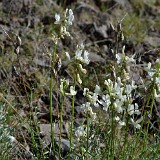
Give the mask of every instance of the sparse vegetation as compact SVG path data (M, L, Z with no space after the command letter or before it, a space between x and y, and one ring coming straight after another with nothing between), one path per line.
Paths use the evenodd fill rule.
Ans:
M159 47L150 49L147 45L150 41L146 43L146 50L140 46L144 42L146 32L158 25L160 21L152 22L146 19L142 20L142 15L138 16L136 11L141 7L144 11L146 1L134 1L134 13L125 14L115 26L110 22L106 31L103 30L104 26L99 29L97 24L85 23L83 25L79 24L80 32L74 25L76 17L71 9L66 9L63 11L55 12L53 16L47 18L43 12L42 25L35 25L32 30L31 22L27 22L31 34L27 33L15 33L10 31L3 26L1 27L4 37L8 38L9 47L2 40L0 62L1 62L0 97L0 159L5 160L15 159L34 160L41 160L62 159L69 160L73 159L78 160L112 160L116 159L121 160L156 160L160 159L160 71ZM86 8L83 4L78 7L82 7L89 9L96 14L101 14L88 5ZM43 0L38 0L35 7L43 6ZM100 9L107 12L107 7L100 5ZM78 31L72 31L72 25ZM101 48L107 48L102 54ZM88 38L83 41L83 36ZM98 51L95 55L91 52ZM154 0L152 6L157 2ZM76 36L80 33L82 37ZM26 42L28 38L31 42ZM75 12L79 10L76 7ZM151 23L153 25L148 28Z

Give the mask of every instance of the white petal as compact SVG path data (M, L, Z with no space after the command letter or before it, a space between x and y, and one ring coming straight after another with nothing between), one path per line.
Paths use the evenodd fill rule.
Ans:
M68 59L69 60L70 60L70 56L68 52L65 52L66 56Z
M73 96L77 94L77 91L75 91L73 86L70 86L70 94Z
M96 85L94 92L98 94L102 91L101 90L100 86Z

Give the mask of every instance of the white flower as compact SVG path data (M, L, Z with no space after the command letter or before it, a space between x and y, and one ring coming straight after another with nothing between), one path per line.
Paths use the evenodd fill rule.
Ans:
M65 90L67 88L69 84L69 80L67 79L68 80L64 79L61 79L60 82L61 82L60 85L60 90L63 95Z
M121 78L119 77L117 77L117 81L119 86L121 86L122 85L121 80Z
M123 69L124 79L125 80L129 80L130 78L129 73L124 70L126 69Z
M83 61L82 54L82 50L78 49L77 49L75 53L75 59L77 59L81 61Z
M56 13L55 16L56 22L54 22L58 24L60 21L60 15Z
M68 8L66 8L65 12L65 16L66 16L68 12Z
M96 85L94 92L98 94L102 91L101 90L100 86Z
M140 115L141 113L138 108L139 108L138 104L136 102L135 104L135 114Z
M155 71L151 70L152 71L148 71L148 75L151 77L153 77L153 76L155 73Z
M89 89L88 88L84 88L83 95L86 96L89 91Z
M130 86L130 84L126 85L125 89L125 93L129 96L131 96L131 94L132 90L137 88L137 85L135 85L135 81L132 81Z
M70 34L67 30L65 26L61 26L61 36L63 39L65 35L70 36Z
M117 121L121 120L120 119L119 116L116 116L115 119Z
M91 100L95 107L99 107L99 104L97 103L98 99L98 94L96 93L94 93Z
M147 70L150 70L151 68L151 64L152 66L151 62L149 62L147 68Z
M85 47L83 43L84 42L81 42L80 47L81 50L84 50L84 46Z
M157 102L160 103L160 94L157 94L157 90L155 88L154 90L154 96Z
M68 25L72 25L72 23L74 19L73 11L70 9L69 10L68 23Z
M126 56L127 57L127 61L130 62L136 63L136 60L134 58L135 55L134 55L130 57Z
M140 115L141 113L138 109L138 104L136 102L133 106L133 104L129 104L127 110L128 114L131 115L135 114ZM135 105L135 106L134 107L134 105Z
M76 137L79 139L82 137L85 137L87 133L86 128L85 130L84 126L79 126L75 132Z
M90 114L92 121L95 121L97 117L96 113L94 113L91 109Z
M122 96L123 90L125 88L122 87L121 89L121 85L120 87L119 83L115 82L113 90L112 88L111 91L113 94L114 95L116 95L120 97Z
M69 15L73 15L73 12L70 8L69 11Z
M123 56L122 54L118 53L117 55L116 53L117 64L120 64L122 62Z
M82 104L81 107L84 111L85 113L89 113L93 121L94 120L96 119L96 112L95 114L92 110L92 107L90 106L90 102L86 102L86 104Z
M132 91L132 86L130 85L126 85L125 91L127 95L131 95L130 94Z
M74 96L75 95L77 94L77 90L76 92L73 86L70 86L70 95Z
M123 121L119 121L118 124L118 129L120 129L127 124Z
M15 137L11 136L9 136L10 142L12 143L16 141Z
M156 83L160 91L160 77L156 77L155 79L155 83Z
M118 127L117 125L118 129L120 129L127 124L125 122L120 120L119 116L116 116L115 119L118 123Z
M86 51L83 52L83 47L84 49L83 42L81 45L83 46L78 46L78 48L75 53L75 59L77 59L86 64L89 64L90 61L88 57L89 54L88 51L84 50ZM82 53L83 53L83 57L82 58Z
M119 125L121 126L125 126L127 124L123 121L119 121Z
M90 61L88 57L89 54L88 51L85 50L84 53L84 63L89 64Z
M134 126L135 128L140 129L141 127L139 123L142 121L142 116L141 118L136 121L136 123L131 117L131 122Z
M115 110L119 113L122 113L123 111L122 106L123 102L118 99L116 99L116 101L114 103Z
M127 110L127 111L129 115L133 115L134 113L134 105L133 104L129 104Z
M135 81L133 79L131 83L132 89L136 89L137 87L137 85L135 85Z
M86 103L81 105L80 108L84 110L85 113L87 113L88 109L89 106L90 108L90 102L86 102Z
M122 53L125 57L125 44L122 48Z
M150 61L145 69L148 73L149 76L152 77L154 77L152 76L156 73L155 69L151 68L152 63L151 65Z
M61 81L60 85L60 89L61 93L64 93L64 83L63 79L59 80Z
M105 80L104 84L108 86L106 87L110 88L108 89L111 90L113 89L113 82L109 79L107 80Z
M70 56L68 52L65 52L66 56L68 59L69 60L70 60Z
M98 102L103 106L103 110L107 111L110 104L111 104L110 97L107 93L106 95L103 95L101 100Z

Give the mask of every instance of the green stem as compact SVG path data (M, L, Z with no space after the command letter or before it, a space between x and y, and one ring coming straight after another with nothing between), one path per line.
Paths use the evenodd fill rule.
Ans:
M63 111L64 99L65 98L63 94L62 96L62 100L60 106L60 127L59 140L59 159L61 159L61 146L62 132L63 118L63 114L62 116Z
M72 96L72 111L71 124L70 137L70 154L72 151L72 139L74 127L74 116L75 104L74 106L75 102L75 96ZM75 91L76 80L76 76L74 76L74 85L73 86ZM70 156L70 158L71 158L71 157Z
M150 122L149 117L148 120L146 132L144 138L145 143L144 144L143 150L144 152L147 146L147 141L148 133ZM151 104L150 115L152 115L152 112L154 104L154 96L153 96Z
M87 111L87 142L86 155L86 159L89 160L89 155L88 157L89 149L89 113Z
M53 91L53 77L54 79L52 71L54 68L54 62L56 55L56 44L54 45L54 49L51 59L51 71L50 75L51 73L50 82L50 118L51 132L51 141L52 147L53 155L55 155L55 151L54 136L54 132L53 119L53 115L52 117L53 113L53 95L52 97ZM55 160L55 157L54 158Z
M137 136L135 144L133 148L132 155L136 155L135 152L137 148L138 143L139 145L139 141L142 131L142 127L141 128ZM151 93L148 97L146 104L144 104L144 106L148 106L151 99ZM142 126L143 126L143 125L145 121L146 113L147 115L146 111L144 111L144 115L142 114L143 115L143 119L141 125ZM134 159L134 156L131 158ZM145 138L145 137L144 136L144 138Z
M50 84L50 118L51 132L51 139L52 147L53 155L55 153L54 140L54 132L53 119L53 115L52 117L53 113L52 106L53 102L52 95L53 81L53 75L51 75Z
M125 139L124 144L123 157L124 160L126 159L126 154L127 144L128 140L127 142L128 138L128 125L129 119L129 115L127 113L127 118L125 130Z
M112 118L111 131L111 156L113 160L114 158L114 138L115 134L114 131L115 133L114 124L114 107L112 104Z

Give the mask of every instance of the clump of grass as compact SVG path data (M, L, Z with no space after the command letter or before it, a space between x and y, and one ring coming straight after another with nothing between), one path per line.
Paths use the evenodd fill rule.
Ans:
M147 31L150 26L150 25L147 21L146 19L142 19L141 16L137 16L136 14L128 14L123 21L123 32L126 38L130 40L134 43L135 43L135 44L143 41L145 37Z

